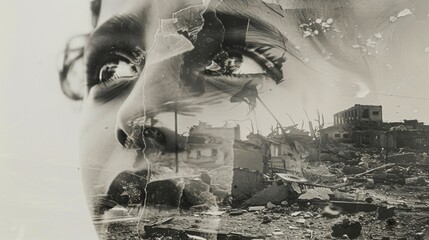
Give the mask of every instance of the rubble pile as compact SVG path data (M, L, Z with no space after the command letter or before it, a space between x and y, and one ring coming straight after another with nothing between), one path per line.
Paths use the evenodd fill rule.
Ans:
M171 219L167 224L153 226L149 224L143 229L148 233L154 232L158 234L160 229L169 229L169 236L180 234L183 239L286 239L322 239L338 238L343 239L428 239L429 231L427 227L429 223L429 195L427 183L428 170L418 161L412 163L398 160L403 163L387 163L382 155L368 152L361 148L360 152L344 151L345 155L354 156L347 161L313 162L308 164L302 176L296 176L292 174L278 173L273 175L271 182L265 189L254 195L240 206L236 207L224 206L217 211L207 210L203 211L191 210ZM415 159L424 158L419 154L414 154ZM326 181L326 174L335 176ZM410 153L402 154L398 155L409 157ZM360 169L353 171L349 169ZM191 238L195 236L200 238Z
M394 163L389 163L383 155L369 152L364 149L343 149L341 155L350 159L338 161L333 156L334 161L321 161L308 163L301 177L293 174L279 173L273 174L271 181L263 190L249 198L240 206L234 208L227 206L220 209L216 216L209 212L188 212L174 218L171 222L171 227L179 228L184 233L192 232L203 239L215 239L221 236L234 236L238 239L282 239L286 236L290 239L299 239L303 238L314 239L336 238L347 239L426 239L429 235L427 227L429 222L429 196L427 182L428 170L420 160L409 162L397 156L403 156L408 159L424 159L424 154L408 153L391 154L395 159ZM211 221L217 221L216 230L203 228ZM335 154L325 153L330 156Z
M353 140L347 131L340 136L347 140L330 142L323 139L338 135L330 132L340 127L327 129L324 133L320 122L318 136L312 128L310 133L298 128L296 124L285 128L280 126L267 136L251 133L246 140L234 140L232 144L205 143L188 160L195 166L208 169L202 174L166 181L182 187L177 193L159 182L162 186L154 187L158 183L150 182L147 197L147 210L154 206L150 216L143 219L141 224L131 221L123 222L123 226L134 225L145 239L353 239L429 239L429 158L425 148L396 147L404 143L397 139L392 143L388 138L400 131L403 137L407 137L406 133L415 133L401 124L389 123L390 129L387 134L368 139L365 134L382 134L382 123L380 118L376 124L360 124ZM172 193L180 194L173 206L177 213L172 216L165 216L159 208L164 202L154 202L161 194L172 195ZM335 122L343 124L344 119L355 119L355 110L366 106L356 106L336 116ZM386 142L395 144L395 148L384 149L375 141L385 137ZM204 166L200 162L207 146L211 147L211 156L206 156ZM426 129L414 121L410 121L421 131ZM382 109L377 106L371 106L373 114ZM227 154L222 155L221 149L229 149ZM419 142L415 142L414 146L421 147ZM110 225L116 229L118 224ZM351 115L344 118L341 114ZM221 162L230 164L221 166ZM351 128L343 128L345 132Z

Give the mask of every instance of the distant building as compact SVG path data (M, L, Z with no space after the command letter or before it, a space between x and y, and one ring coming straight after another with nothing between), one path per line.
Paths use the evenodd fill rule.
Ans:
M208 174L210 177L210 184L219 190L219 189L230 194L233 180L233 145L235 140L240 139L240 126L238 125L230 127L214 127L204 122L200 122L199 125L194 126L190 129L188 138L187 139L187 150L184 154L183 160L183 164L192 170L193 174L200 173Z
M320 138L322 144L331 143L352 143L358 146L366 146L376 148L396 149L406 147L418 150L429 150L429 125L425 125L417 120L404 120L404 122L400 122L384 123L382 117L382 106L366 105L362 105L356 104L355 106L346 110L334 114L334 125L320 130Z
M336 124L336 125L322 129L320 130L320 134L321 142L325 144L326 143L332 143L339 142L352 143L352 138L351 138L353 131L352 127L350 125L346 124Z
M382 106L372 105L363 105L357 104L350 108L334 114L334 125L320 130L321 143L333 143L337 142L352 143L356 143L362 145L374 145L377 141L378 143L380 138L379 134L382 133L382 127L383 123L382 114Z
M185 163L202 167L217 167L226 165L227 162L232 163L232 147L234 140L240 139L240 126L238 125L234 127L213 127L205 122L200 122L199 125L194 126L189 130L188 145L189 147L187 157Z
M297 125L287 127L283 128L282 132L280 128L275 129L266 137L260 134L250 133L245 140L235 140L234 147L233 168L234 166L233 185L231 193L233 205L242 202L252 196L266 187L266 180L268 176L272 176L276 173L289 173L298 175L302 174L302 163L303 159L315 159L318 154L317 143L313 138L309 136L309 132L297 128Z
M404 122L385 123L385 128L389 130L386 132L386 136L385 147L389 149L406 148L414 149L419 150L429 151L429 125L424 125L424 123L417 120L404 120Z
M233 140L239 140L240 138L240 127L241 126L237 125L234 127L213 127L212 125L208 124L205 122L200 122L199 125L196 125L191 128L189 134L192 135L203 135L216 137L224 139Z
M365 105L355 104L354 106L346 110L334 114L334 125L347 124L351 123L356 124L375 124L380 125L383 123L382 114L382 106L370 105Z

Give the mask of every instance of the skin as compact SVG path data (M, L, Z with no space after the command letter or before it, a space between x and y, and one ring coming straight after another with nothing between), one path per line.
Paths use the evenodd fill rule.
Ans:
M189 49L183 54L171 54L171 49L159 52L169 46L156 38L159 28L160 19L171 19L174 13L187 6L196 6L199 2L190 0L172 1L129 1L125 4L118 0L105 0L102 5L99 23L91 37L85 54L86 68L95 73L87 76L88 88L84 98L82 111L83 115L80 137L83 180L90 207L95 205L91 197L106 194L113 179L124 171L136 172L143 169L148 169L151 162L152 170L156 171L160 166L167 167L160 170L170 174L174 171L171 165L162 163L159 153L159 146L146 142L144 147L140 142L142 129L149 128L161 129L167 137L164 147L164 158L174 159L173 135L174 127L174 113L171 102L179 102L178 113L178 133L184 133L201 120L220 127L227 121L241 124L242 138L249 133L250 124L261 127L266 133L270 125L275 125L274 119L269 116L259 100L253 99L257 104L249 104L243 99L237 102L231 101L231 97L240 92L243 86L250 81L252 88L257 90L258 95L283 123L287 121L286 111L298 119L306 119L302 109L314 109L337 104L341 102L348 106L353 104L360 94L368 101L377 101L377 97L368 92L375 84L371 78L366 63L366 57L362 57L360 50L350 48L350 42L356 40L360 34L364 36L373 34L370 26L361 27L366 31L351 26L362 21L362 13L366 13L366 19L375 19L380 10L386 8L379 0L369 12L362 1L350 1L341 12L329 5L314 6L315 12L312 17L321 17L325 20L331 17L334 19L333 28L339 31L330 30L323 36L304 38L299 26L304 22L297 17L297 11L282 9L277 5L269 6L257 1L225 1L220 4L212 2L206 8L234 16L255 17L254 23L260 21L270 24L287 41L287 45L283 50L287 59L280 69L284 78L279 84L270 76L259 70L258 75L220 81L209 76L203 83L181 76L182 66L188 64L184 56L193 49ZM131 78L120 78L108 84L99 84L98 79L90 79L99 77L94 61L97 57L91 57L101 43L109 45L109 39L119 31L109 31L108 26L111 19L119 14L136 16L134 23L138 26L135 31L118 39L136 39L133 43L145 56L137 75ZM258 69L249 59L249 69ZM182 35L176 34L178 38L188 43ZM196 67L190 67L190 71L202 71ZM144 148L146 159L140 154ZM344 38L339 37L338 32L343 32ZM257 36L262 31L255 31ZM96 36L105 37L97 40ZM157 61L161 57L164 61Z

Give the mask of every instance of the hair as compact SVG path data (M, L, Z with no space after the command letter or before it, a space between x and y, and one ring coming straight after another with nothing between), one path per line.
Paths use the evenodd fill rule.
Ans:
M100 14L101 6L101 0L92 0L90 4L90 6L92 17L92 24L94 28L97 25Z

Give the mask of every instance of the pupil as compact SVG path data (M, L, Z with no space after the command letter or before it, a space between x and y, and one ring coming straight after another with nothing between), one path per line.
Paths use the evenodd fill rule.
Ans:
M100 73L100 77L99 78L100 82L102 82L111 79L115 74L117 67L118 66L104 66Z

